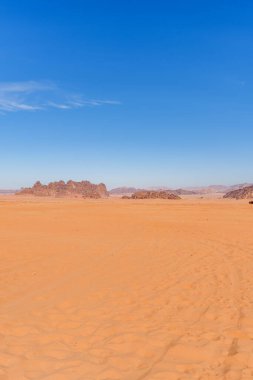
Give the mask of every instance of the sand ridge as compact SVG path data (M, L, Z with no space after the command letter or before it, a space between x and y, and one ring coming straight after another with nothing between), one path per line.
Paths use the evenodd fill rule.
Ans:
M244 201L194 199L170 201L156 200L139 201L125 200L49 200L3 197L0 203L0 256L1 260L0 315L0 380L124 380L249 379L253 379L253 240L252 233L253 209Z

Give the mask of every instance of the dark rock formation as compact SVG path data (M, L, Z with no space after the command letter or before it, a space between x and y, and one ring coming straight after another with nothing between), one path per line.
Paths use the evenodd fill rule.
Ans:
M169 191L137 191L139 192L135 192L131 197L124 197L124 199L165 199L181 199L179 196Z
M29 195L40 196L45 197L43 196L62 197L72 197L95 198L99 198L108 197L108 193L106 187L103 183L97 185L93 184L88 181L84 181L78 182L71 180L65 183L64 181L52 182L47 185L42 185L40 181L36 182L33 187L29 188L24 188L16 194L19 195Z
M240 189L231 191L225 194L223 198L227 198L242 199L248 199L253 198L253 185L251 186L245 187Z

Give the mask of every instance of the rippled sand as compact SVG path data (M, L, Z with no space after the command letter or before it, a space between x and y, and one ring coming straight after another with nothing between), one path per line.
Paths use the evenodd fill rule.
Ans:
M0 205L0 380L120 380L253 379L253 208L246 201L210 200L154 201L105 200L101 201L48 200L1 197Z

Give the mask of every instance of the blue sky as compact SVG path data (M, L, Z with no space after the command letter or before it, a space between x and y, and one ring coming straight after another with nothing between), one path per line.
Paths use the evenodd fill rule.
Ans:
M164 185L172 187L212 184L230 184L253 180L253 106L253 1L200 1L190 0L172 1L96 0L68 1L1 0L0 5L0 188L13 188L30 185L38 179L44 182L61 179L88 179L95 182L105 181L109 188L122 185L147 186Z

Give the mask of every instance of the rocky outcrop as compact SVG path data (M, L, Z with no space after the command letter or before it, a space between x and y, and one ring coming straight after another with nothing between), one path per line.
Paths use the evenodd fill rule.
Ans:
M92 183L88 181L84 181L78 182L71 180L65 183L64 181L52 182L47 185L44 185L39 181L36 182L33 187L29 188L24 188L20 191L15 194L20 195L31 195L45 197L49 196L54 197L72 197L95 198L102 198L110 196L107 191L106 186L102 183L97 185Z
M122 198L127 199L181 199L179 196L171 192L167 191L137 191L139 192L135 192L131 197L127 197L125 196Z
M223 198L243 199L249 199L253 198L253 185L251 186L245 187L240 189L231 191L225 194Z

